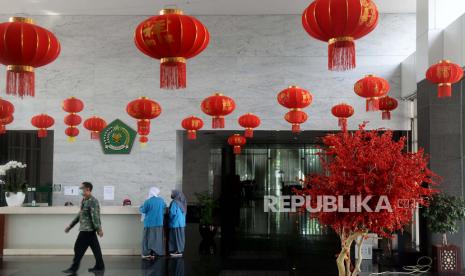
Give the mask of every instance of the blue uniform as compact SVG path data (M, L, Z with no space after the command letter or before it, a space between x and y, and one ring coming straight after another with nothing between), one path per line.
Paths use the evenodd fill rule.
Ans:
M185 227L186 225L186 215L178 204L174 201L171 204L169 211L169 222L168 224L169 228L174 228Z
M161 197L151 197L150 199L146 200L142 206L140 206L140 212L144 214L145 214L144 224L144 228L157 227L163 226L163 220L166 207L166 205L164 201Z

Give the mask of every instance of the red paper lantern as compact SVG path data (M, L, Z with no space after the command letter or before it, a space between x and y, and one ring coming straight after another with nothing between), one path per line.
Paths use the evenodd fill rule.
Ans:
M65 133L68 137L68 141L70 142L74 142L76 138L79 134L79 129L73 126L72 126L65 128Z
M200 21L193 17L184 15L182 11L178 9L162 9L159 15L151 17L140 23L135 30L134 40L138 49L145 54L153 58L160 60L160 88L167 89L178 89L186 87L186 59L194 57L203 51L207 46L209 42L209 33L206 27Z
M379 102L379 109L384 112L382 112L382 120L390 120L391 118L391 111L396 109L398 107L398 103L396 99L387 96L385 97L380 99Z
M458 64L452 63L448 60L442 60L436 64L431 66L426 73L426 79L434 83L438 84L438 98L447 97L451 97L452 90L451 85L461 80L463 76L463 70Z
M234 134L228 138L228 144L232 146L233 146L233 150L234 154L240 154L241 152L241 147L245 145L246 143L246 138L242 136L239 134Z
M253 130L259 126L261 122L259 117L251 113L247 113L239 117L238 121L239 125L245 128L245 132L244 136L247 138L252 138L253 136Z
M13 122L14 118L11 114L10 116L4 118L0 118L0 135L5 134L6 132L6 125L7 125Z
M0 119L5 118L10 116L14 113L15 109L13 104L10 102L6 100L4 100L0 98Z
M295 133L299 133L301 130L299 125L307 121L308 117L308 115L304 112L298 109L294 109L285 114L285 117L284 117L286 121L292 124L292 132Z
M181 124L183 128L187 130L187 136L188 140L195 140L196 138L196 132L203 127L204 124L202 119L199 118L194 116L191 116L184 119Z
M355 93L361 97L366 98L366 111L375 111L379 110L379 99L385 97L388 93L390 89L390 86L387 80L381 78L374 75L368 75L355 83L354 88Z
M216 129L217 128L224 128L225 126L224 116L228 115L233 112L236 106L233 99L224 95L220 93L215 93L215 94L203 100L201 104L201 108L203 112L210 116L213 116L212 121L212 128Z
M34 69L48 64L54 61L58 56L60 52L60 44L54 34L47 30L34 24L33 20L29 18L19 17L11 17L9 22L0 23L0 63L7 65L7 78L6 93L21 96L34 96L35 93L34 88Z
M74 142L79 133L79 129L76 127L82 122L82 118L75 113L81 112L84 108L84 104L81 100L74 97L71 97L64 100L62 104L63 111L71 113L64 118L64 123L69 126L65 131L65 133L68 137L68 142Z
M277 99L279 103L280 104L285 107L288 108L292 109L297 108L304 108L308 106L312 103L312 96L309 91L306 90L297 86L289 86L289 87L283 90L278 94Z
M354 41L370 33L377 25L379 16L377 8L373 1L369 0L340 0L336 1L326 0L314 0L304 11L302 17L302 25L309 35L317 39L328 43L328 66L329 70L341 71L355 68L356 64L355 46Z
M64 123L69 126L77 126L82 122L82 118L78 115L74 113L72 113L64 117Z
M31 123L34 127L38 128L38 137L41 138L47 137L47 129L53 126L54 124L54 119L50 116L46 114L40 114L35 116L31 118Z
M70 98L65 99L62 104L62 107L65 112L72 113L77 113L81 112L84 108L84 103L79 99L74 97L70 97Z
M354 109L351 105L343 103L336 105L332 107L331 111L334 116L338 118L338 124L342 131L347 131L347 118L351 117L354 113Z
M100 133L107 125L106 121L100 117L94 116L90 118L89 118L84 121L84 126L87 130L91 131L91 139L94 140L98 140L99 138Z
M140 97L140 98L130 102L126 108L127 113L132 117L138 120L137 124L138 126L138 134L140 135L139 139L140 143L145 144L148 140L148 136L150 132L150 120L156 118L161 114L162 110L160 105L156 102L146 97Z

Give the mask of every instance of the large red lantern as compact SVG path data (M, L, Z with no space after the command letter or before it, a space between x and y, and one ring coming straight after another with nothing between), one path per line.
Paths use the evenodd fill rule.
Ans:
M225 123L224 116L228 115L233 112L236 106L233 99L224 95L220 93L215 93L215 94L207 98L202 101L201 106L202 111L208 115L212 116L212 128L216 129L217 128L225 128Z
M202 119L199 118L195 116L191 116L184 119L181 124L183 128L187 130L187 139L190 140L195 140L197 131L202 128L204 124Z
M82 122L82 118L75 113L81 112L84 108L84 104L81 100L74 97L71 97L64 100L62 104L63 111L70 113L70 114L64 117L64 122L69 127L65 129L65 133L68 137L68 142L74 142L79 134L79 129L76 127Z
M50 116L46 114L40 114L35 116L31 118L31 123L34 127L38 128L38 137L41 138L47 137L47 129L53 126L54 124L54 119Z
M107 125L106 121L100 117L94 116L90 118L89 118L84 121L84 127L91 132L91 139L94 140L98 140L100 135L100 133Z
M301 131L300 126L300 124L304 123L307 121L308 117L308 115L304 112L298 109L294 109L285 114L285 117L284 117L286 121L292 124L292 132L294 133L298 133Z
M14 113L15 109L13 104L10 102L6 100L4 100L0 98L0 119L5 118L10 116Z
M246 138L242 136L239 134L234 134L228 138L228 144L232 146L233 146L233 150L234 154L240 154L241 152L241 147L245 145L246 143Z
M151 17L140 23L135 30L134 40L138 49L145 54L153 58L160 60L160 88L169 89L178 89L186 87L186 60L195 56L202 52L207 46L209 42L209 33L206 27L200 21L193 17L184 15L182 11L178 9L162 9L159 15Z
M350 105L345 103L341 103L336 105L332 107L331 111L334 116L338 118L338 124L342 131L347 131L347 119L353 115L354 113L354 108Z
M312 96L309 91L294 85L283 90L278 94L277 99L280 104L285 107L290 109L299 108L304 108L308 106L312 103Z
M161 114L162 110L160 105L156 102L146 97L140 97L140 98L130 102L126 108L127 113L132 117L138 120L137 122L138 128L138 133L141 137L139 139L140 143L144 144L148 142L148 137L147 137L150 133L150 120L156 118Z
M398 107L398 103L397 100L388 96L385 97L380 99L379 102L379 108L382 112L382 120L390 120L391 118L391 111L396 109Z
M341 71L355 68L356 64L355 45L354 40L361 38L371 32L377 25L379 14L376 6L372 0L340 0L336 1L326 0L314 0L304 11L302 17L302 25L309 35L317 39L328 43L328 66L329 70Z
M60 52L60 44L54 34L47 30L34 24L33 20L29 18L19 17L11 17L9 22L0 23L0 63L7 65L7 72L6 93L21 96L34 96L35 92L34 75L34 69L48 64L54 61L58 56Z
M253 134L254 128L257 128L259 126L261 122L259 117L251 113L247 113L239 117L238 121L239 125L245 128L245 132L244 136L247 138L252 138Z
M354 88L355 93L361 97L366 98L366 111L375 111L379 110L379 99L385 97L389 93L390 87L388 81L380 77L373 75L368 75L355 83Z
M438 98L447 97L451 97L452 90L451 85L461 80L463 76L463 70L458 64L452 63L448 60L441 60L440 62L432 66L427 70L426 74L426 78L430 81L434 83L438 84Z
M7 125L13 122L14 118L13 115L11 115L9 116L4 118L0 118L0 135L5 134L6 132L6 125Z

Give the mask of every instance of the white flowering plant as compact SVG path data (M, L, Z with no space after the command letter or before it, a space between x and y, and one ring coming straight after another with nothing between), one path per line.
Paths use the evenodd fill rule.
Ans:
M27 165L17 161L10 161L4 165L0 165L0 176L5 184L5 192L11 192L15 193L20 192L24 192L26 189L25 168L28 166Z

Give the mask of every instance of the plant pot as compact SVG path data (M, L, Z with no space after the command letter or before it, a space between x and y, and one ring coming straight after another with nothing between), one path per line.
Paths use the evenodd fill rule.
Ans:
M203 240L213 240L216 234L218 229L217 226L213 225L208 225L200 224L199 227L199 231L201 236Z
M441 273L457 273L461 272L461 251L459 246L453 245L433 245L433 271Z
M25 193L21 192L13 193L15 192L5 192L5 196L6 200L8 206L13 207L18 207L23 205L25 198Z

